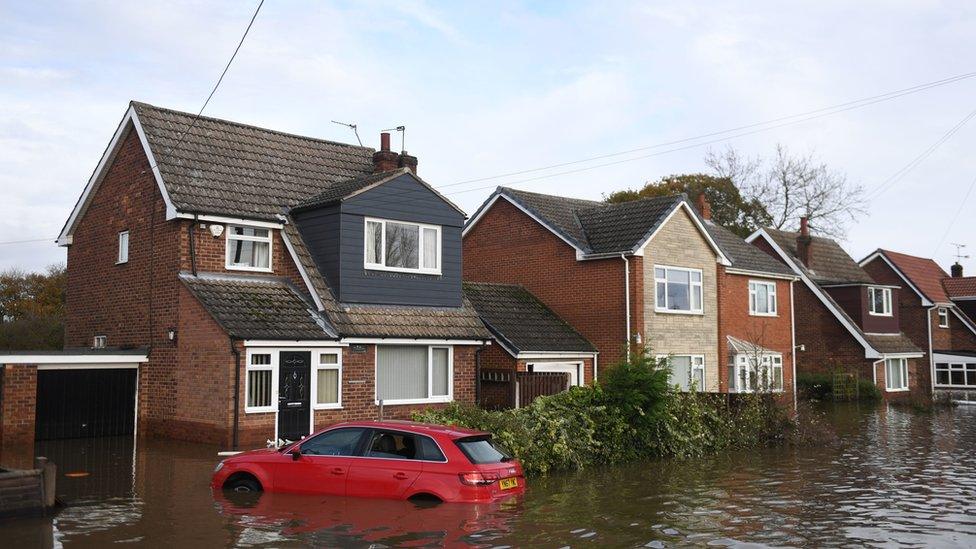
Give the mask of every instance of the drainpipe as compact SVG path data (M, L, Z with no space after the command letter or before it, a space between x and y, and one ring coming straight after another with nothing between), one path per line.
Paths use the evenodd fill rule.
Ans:
M624 261L625 298L626 320L626 349L629 356L630 350L631 328L630 294L629 296L629 262L625 254L620 254L621 259Z
M229 339L230 349L235 358L234 389L234 394L233 399L234 405L233 420L232 443L232 449L237 451L239 439L239 419L240 385L240 374L241 358L240 353L236 348L235 343L235 339L232 335Z
M476 371L475 398L475 402L477 406L481 406L481 380L480 376L482 360L481 359L481 354L486 348L484 341L479 348L475 350L475 367Z
M794 288L795 279L790 282L790 310L791 332L791 358L793 394L794 413L798 412L797 391L797 349L796 340L795 317Z
M934 396L935 390L935 381L934 358L932 340L932 323L931 312L939 307L936 303L932 307L928 308L926 317L928 332L928 352L930 364L930 394Z
M598 353L594 353L593 356L593 380L595 384L598 380Z

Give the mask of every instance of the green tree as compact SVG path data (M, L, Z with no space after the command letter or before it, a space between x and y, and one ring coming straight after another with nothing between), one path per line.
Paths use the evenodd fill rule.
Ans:
M629 189L612 193L603 197L607 203L625 202L647 197L668 196L684 192L694 204L699 194L704 193L711 206L713 220L720 225L743 237L749 236L756 228L769 224L772 219L760 201L754 199L750 200L743 197L731 178L702 174L686 174L682 175L671 175L649 183L637 190Z

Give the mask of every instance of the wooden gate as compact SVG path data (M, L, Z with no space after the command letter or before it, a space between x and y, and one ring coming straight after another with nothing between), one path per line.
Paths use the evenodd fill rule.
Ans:
M527 406L538 397L552 395L568 390L570 379L570 374L563 372L517 372L517 397L518 407Z

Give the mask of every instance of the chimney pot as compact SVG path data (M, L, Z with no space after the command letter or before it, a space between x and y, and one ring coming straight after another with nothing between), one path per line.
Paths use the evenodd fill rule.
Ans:
M963 267L960 263L956 262L951 267L951 274L952 278L963 278Z
M380 150L375 151L372 158L374 166L374 173L386 172L396 170L398 166L398 159L399 155L390 150L390 134L384 131L381 135L381 143Z
M700 192L697 197L697 204L699 212L702 218L706 220L711 220L712 214L710 204L704 192Z
M810 263L810 251L812 240L809 233L808 220L807 216L800 217L800 232L796 239L796 243L797 255L800 260L805 266L809 267Z
M807 237L809 236L808 217L804 216L800 218L800 232L801 236Z
M390 144L390 133L386 132L381 132L381 146L380 151L391 151Z

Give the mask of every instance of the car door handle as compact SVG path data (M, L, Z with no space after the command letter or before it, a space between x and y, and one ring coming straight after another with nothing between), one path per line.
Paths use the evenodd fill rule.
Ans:
M408 478L408 475L404 472L397 472L393 475L396 479L400 480L404 480Z
M345 474L345 469L341 467L335 467L331 469L331 473L334 475L340 475Z

